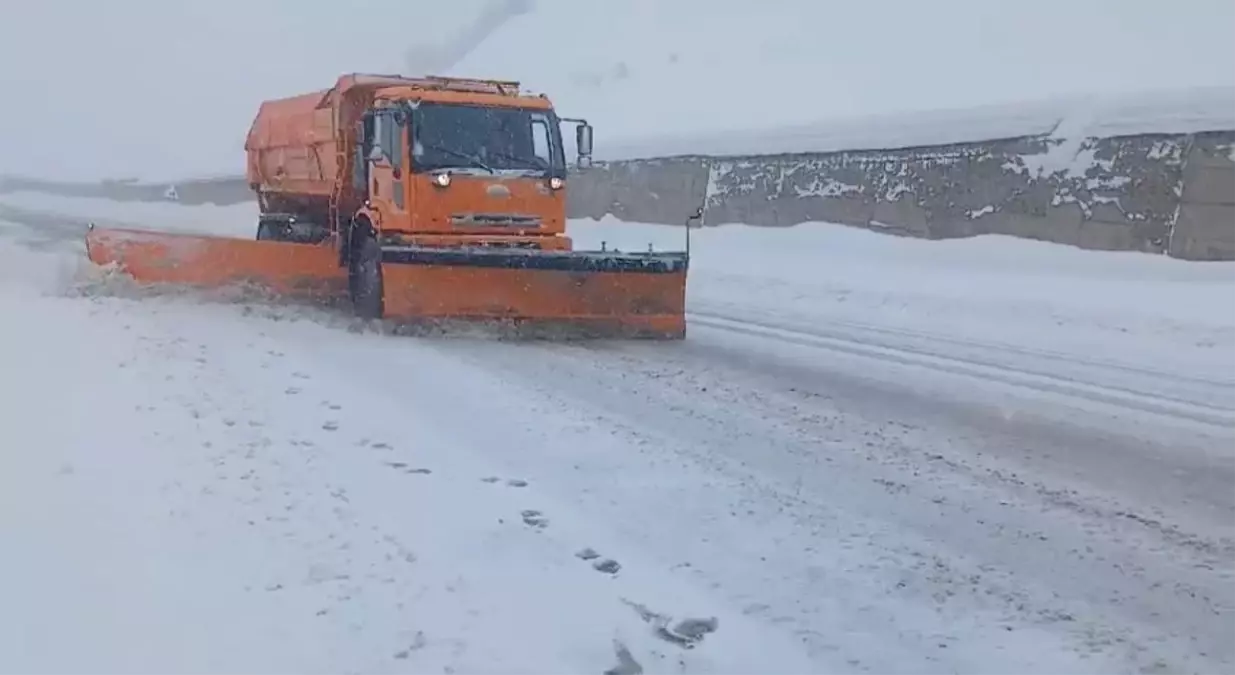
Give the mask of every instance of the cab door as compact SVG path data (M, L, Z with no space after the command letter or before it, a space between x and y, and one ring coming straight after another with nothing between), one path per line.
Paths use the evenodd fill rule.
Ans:
M406 121L406 114L397 110L375 110L372 115L371 137L367 148L370 167L368 173L368 191L371 204L381 215L380 229L408 231L408 201Z

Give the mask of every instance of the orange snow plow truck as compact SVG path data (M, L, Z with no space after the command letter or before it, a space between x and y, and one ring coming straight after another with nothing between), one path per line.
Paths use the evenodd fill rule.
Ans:
M596 337L684 338L687 252L575 251L566 232L567 167L561 124L574 123L579 168L591 164L592 128L586 121L559 118L548 98L521 92L516 82L433 77L416 78L352 74L342 76L330 90L262 103L246 139L247 179L260 207L255 240L92 227L87 236L88 257L97 264L113 264L139 282L205 287L254 286L280 296L347 298L358 317L404 323L494 322Z

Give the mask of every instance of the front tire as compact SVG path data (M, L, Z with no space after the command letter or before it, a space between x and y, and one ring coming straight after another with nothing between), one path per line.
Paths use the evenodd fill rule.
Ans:
M381 319L384 313L383 292L383 282L381 266L381 248L375 237L368 233L358 233L352 243L349 267L349 289L354 312L357 317L368 320Z

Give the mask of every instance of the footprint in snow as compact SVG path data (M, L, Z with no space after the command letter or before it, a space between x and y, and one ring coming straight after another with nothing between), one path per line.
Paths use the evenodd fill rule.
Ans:
M706 635L715 632L718 628L718 621L717 617L699 618L689 617L677 620L667 615L656 612L641 604L623 599L623 602L636 611L642 620L649 624L658 638L687 649L692 649L704 639Z
M549 521L539 510L528 510L521 511L522 520L526 525L540 529L544 529L548 525Z
M604 675L640 675L644 672L642 666L634 659L629 650L621 641L614 639L614 645L615 655L618 661L616 666L604 671Z
M575 557L585 561L592 561L591 566L596 570L603 573L613 575L620 571L621 565L615 560L608 558L602 558L600 554L589 546L575 553Z
M518 488L528 487L528 482L521 479L507 479L504 483L508 486ZM502 481L501 477L490 476L481 479L482 482L491 484L495 484Z
M607 559L597 560L592 563L592 567L596 570L603 573L613 575L620 571L621 565L615 560L605 558Z
M425 647L427 643L423 631L417 631L412 643L405 649L395 653L394 656L395 659L403 660L409 658L411 652L417 651Z
M410 469L408 464L404 462L391 461L384 463L388 466L395 469L404 470L405 473L412 474L429 475L433 472L427 468L411 467Z

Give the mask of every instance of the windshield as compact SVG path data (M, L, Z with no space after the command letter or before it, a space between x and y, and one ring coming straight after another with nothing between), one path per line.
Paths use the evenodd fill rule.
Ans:
M565 176L565 163L557 121L550 111L515 108L452 104L423 103L412 112L412 146L413 168L417 173L442 169L475 169L492 173L499 171L527 171L539 174Z

